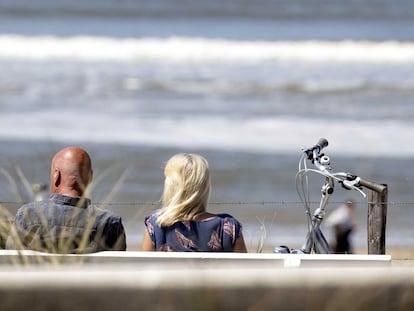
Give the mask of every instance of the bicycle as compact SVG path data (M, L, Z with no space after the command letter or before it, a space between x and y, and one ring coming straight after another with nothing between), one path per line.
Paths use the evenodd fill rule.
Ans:
M333 172L330 163L330 157L320 152L328 146L328 142L325 138L321 138L316 145L310 148L304 149L301 157L299 161L299 168L295 178L296 188L300 199L304 206L307 217L308 225L308 232L304 243L299 250L291 249L284 245L279 246L274 249L274 253L285 253L308 254L314 253L319 254L332 254L333 250L327 241L320 227L325 215L325 208L334 190L335 183L337 183L347 190L353 190L359 192L365 199L366 195L362 190L362 187L375 191L379 191L378 185L365 180L358 176L344 172ZM325 176L325 182L322 186L321 191L321 199L318 207L312 214L310 203L308 173L312 172ZM308 168L307 161L310 161L316 169Z

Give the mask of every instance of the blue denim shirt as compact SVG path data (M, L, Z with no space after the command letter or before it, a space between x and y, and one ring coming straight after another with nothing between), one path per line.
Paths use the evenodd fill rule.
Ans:
M125 232L121 218L108 210L100 209L93 205L88 198L71 197L59 194L51 194L49 199L35 202L31 202L20 207L15 216L15 227L18 239L16 239L16 235L10 234L7 241L6 248L11 249L22 248L40 251L58 253L80 253L95 252L107 250L126 250L126 241Z

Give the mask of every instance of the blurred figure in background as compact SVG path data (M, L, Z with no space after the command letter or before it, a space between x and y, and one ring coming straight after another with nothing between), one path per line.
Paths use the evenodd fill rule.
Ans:
M242 226L237 219L228 214L213 214L206 211L209 199L211 186L209 168L207 160L199 155L195 154L178 154L169 159L164 170L165 180L161 209L153 211L145 220L144 238L141 247L142 251L170 251L193 252L197 251L206 252L247 252L242 233Z
M334 239L332 247L335 253L340 254L353 254L353 248L351 236L356 229L356 225L353 220L353 214L356 206L355 201L349 200L342 204L328 216L326 220L326 224L330 227L334 235Z
M48 185L45 183L33 183L32 186L33 196L33 200L36 201L41 201L47 198L48 198L49 194L48 189Z

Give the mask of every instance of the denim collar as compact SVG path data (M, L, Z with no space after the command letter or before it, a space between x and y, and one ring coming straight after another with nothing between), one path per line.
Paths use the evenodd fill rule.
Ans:
M83 197L72 197L60 194L50 194L50 195L49 199L53 201L54 203L64 205L68 205L83 208L87 208L91 204L91 200L89 198Z

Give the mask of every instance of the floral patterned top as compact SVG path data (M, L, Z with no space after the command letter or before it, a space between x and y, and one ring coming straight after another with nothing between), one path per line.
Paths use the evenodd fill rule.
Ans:
M150 237L157 251L171 251L194 252L230 252L232 251L236 241L240 236L242 231L242 224L229 214L218 214L214 217L199 221L188 221L178 222L169 227L160 227L156 221L159 210L155 210L150 215L145 218L145 225L148 231Z

